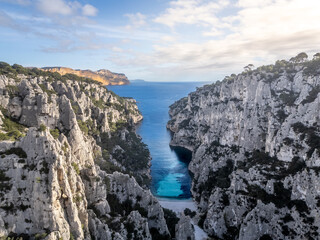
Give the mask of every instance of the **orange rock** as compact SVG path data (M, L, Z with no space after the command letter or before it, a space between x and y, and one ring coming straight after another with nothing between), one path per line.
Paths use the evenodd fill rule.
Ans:
M74 69L63 67L45 67L41 69L43 70L53 72L57 72L61 74L61 75L70 74L74 74L78 76L83 77L90 78L99 82L100 82L105 85L126 85L130 83L127 77L123 74L114 73L108 70L103 69L96 71L86 70Z

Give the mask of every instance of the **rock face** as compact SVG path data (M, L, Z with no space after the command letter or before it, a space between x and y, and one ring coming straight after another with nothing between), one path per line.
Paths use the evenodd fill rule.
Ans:
M176 240L187 240L185 239L191 240L195 240L194 229L193 224L192 226L191 220L189 216L186 216L182 213L179 221L177 225L176 226Z
M42 76L17 75L13 73L0 75L0 103L1 107L0 150L0 237L22 237L36 239L160 239L156 237L170 238L163 211L158 202L147 189L150 181L149 167L150 157L148 150L134 131L134 127L142 118L134 100L121 98L98 84L84 81L66 80L62 81Z
M43 70L52 72L56 72L62 75L69 74L74 74L81 77L91 78L92 79L102 83L104 85L125 85L130 83L128 79L124 74L114 73L108 70L103 69L96 71L86 70L74 69L63 67L45 67L41 69Z
M171 144L189 149L194 153L189 168L193 175L192 194L198 205L200 219L199 223L210 236L222 239L318 239L320 232L319 214L320 210L320 176L319 172L320 156L320 60L295 63L282 60L273 65L260 67L254 71L250 70L241 74L228 77L222 81L200 88L172 105L170 109L171 119L167 126L173 133Z

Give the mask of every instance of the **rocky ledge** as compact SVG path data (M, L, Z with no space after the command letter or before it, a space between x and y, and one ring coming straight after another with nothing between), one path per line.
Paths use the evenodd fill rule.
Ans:
M32 69L27 69L20 66L0 63L0 157L0 239L19 237L23 239L156 239L170 239L166 216L157 199L153 197L148 188L150 181L150 155L146 145L142 143L140 137L135 134L134 127L142 118L134 100L121 98L92 80L70 75L68 77Z
M199 224L212 237L220 239L239 239L244 240L265 239L319 239L320 229L319 215L320 211L320 93L320 60L317 54L311 62L306 59L306 54L302 53L288 61L282 60L268 66L263 66L253 70L250 64L244 72L238 75L233 74L223 80L201 88L173 104L170 109L171 119L167 126L173 133L171 144L189 149L193 155L189 168L193 175L192 192L198 207Z

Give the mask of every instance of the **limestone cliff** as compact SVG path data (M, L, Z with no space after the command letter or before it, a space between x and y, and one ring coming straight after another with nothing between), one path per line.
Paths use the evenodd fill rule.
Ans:
M30 70L18 66L1 63L0 68L0 192L0 237L21 237L25 239L157 239L169 239L170 237L163 210L148 189L150 178L149 170L150 160L149 151L141 141L140 137L135 134L134 127L142 118L134 100L121 98L100 85L88 80L69 80L44 74L36 69Z
M96 81L100 82L104 85L124 85L129 84L129 80L128 79L124 74L114 73L108 70L103 69L96 71L86 70L74 69L63 67L45 67L41 70L52 72L56 72L62 75L69 74L74 74L80 77L90 78Z
M294 59L295 61L277 61L275 65L263 66L253 70L249 69L241 74L228 76L222 81L201 88L173 104L170 109L171 119L167 126L173 133L171 144L189 149L193 154L189 169L193 173L192 194L198 205L200 219L199 223L210 236L221 239L239 239L243 240L266 239L319 239L320 229L320 171L320 59L309 61Z

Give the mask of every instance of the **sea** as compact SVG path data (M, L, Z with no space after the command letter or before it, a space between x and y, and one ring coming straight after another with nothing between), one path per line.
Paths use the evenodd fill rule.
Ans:
M191 178L188 169L188 164L190 160L190 153L182 151L184 149L172 149L169 145L171 137L171 132L167 130L166 125L170 118L168 113L170 105L176 101L186 96L197 88L206 84L205 82L160 82L132 81L131 85L117 86L107 86L108 89L123 97L131 97L136 99L138 107L144 118L137 128L137 133L141 136L144 143L148 145L152 157L151 164L151 175L152 177L151 190L154 195L159 198L180 199L189 199L191 196L190 190L191 184Z

